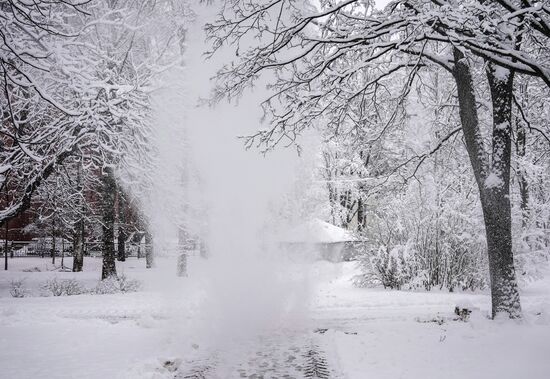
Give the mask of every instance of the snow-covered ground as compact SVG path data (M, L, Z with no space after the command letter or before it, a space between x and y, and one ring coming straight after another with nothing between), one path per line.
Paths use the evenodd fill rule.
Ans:
M348 378L546 378L550 377L550 282L550 278L534 283L524 290L522 296L525 318L522 323L488 320L486 316L490 311L490 297L486 294L434 292L432 293L357 289L350 286L351 267L344 263L341 275L330 282L321 285L317 297L316 317L335 329L326 332L326 337L334 345L339 363ZM468 322L454 321L453 307L458 304L468 304L479 309Z
M491 321L486 318L491 299L484 293L409 292L354 288L349 279L356 273L353 263L318 262L308 267L307 282L296 281L297 288L284 287L302 300L298 312L285 313L284 320L275 318L267 327L255 328L248 317L264 317L250 308L254 304L244 298L240 309L247 325L227 324L229 330L219 330L215 321L226 316L203 304L209 295L207 262L199 258L189 259L190 277L176 278L174 259L158 258L156 268L147 271L144 260L131 259L123 263L117 262L119 272L143 282L143 290L135 293L49 297L40 296L40 284L50 278L66 279L74 278L90 289L97 284L101 263L99 259L87 258L83 273L59 272L48 263L48 259L18 258L10 261L10 271L0 273L0 378L174 378L197 377L216 378L255 377L276 378L310 376L342 378L546 378L550 377L550 276L523 289L522 296L525 318L523 322ZM25 284L34 296L13 299L9 293L9 282L25 277ZM467 322L454 320L453 306L466 303L477 309ZM266 297L278 297L274 289L263 288L260 282L251 298L265 290Z

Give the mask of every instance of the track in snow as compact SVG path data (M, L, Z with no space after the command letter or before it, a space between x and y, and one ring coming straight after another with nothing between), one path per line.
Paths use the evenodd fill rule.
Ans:
M313 336L296 335L292 336L278 336L274 338L259 337L251 346L238 345L242 351L218 352L208 359L194 361L182 364L174 372L174 379L216 379L237 378L260 379L276 378L285 379L336 379L341 377L331 365L326 353L315 341Z
M305 353L306 363L304 369L304 378L310 378L327 379L331 377L330 372L329 366L327 360L325 356L317 346L313 346Z

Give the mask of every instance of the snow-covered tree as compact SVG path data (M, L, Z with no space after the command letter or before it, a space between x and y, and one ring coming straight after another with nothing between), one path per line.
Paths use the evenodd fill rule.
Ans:
M1 86L0 103L2 108L0 166L0 186L9 201L0 212L0 224L16 216L30 207L36 192L54 172L74 157L82 157L88 164L87 169L99 175L106 173L124 186L132 188L134 198L150 192L154 159L151 108L151 94L161 86L161 73L181 62L186 23L190 12L186 2L158 1L37 1L31 3L17 0L1 2L2 12L2 38L0 42ZM111 211L105 202L102 209Z
M401 101L406 99L419 72L436 65L446 70L456 86L461 127L466 149L479 192L487 239L493 315L503 313L513 318L521 315L512 251L511 208L509 190L511 159L513 76L527 74L550 86L548 58L549 17L545 3L497 1L491 2L471 0L457 4L451 1L435 0L431 1L401 0L393 1L383 10L375 10L373 2L356 0L308 2L285 0L246 1L232 0L225 3L216 22L207 26L214 52L226 45L236 47L237 60L220 70L214 99L238 96L264 72L271 72L273 96L262 104L270 121L269 127L250 137L249 144L260 143L268 149L281 142L292 144L305 128L319 125L336 131L343 125L351 125L372 141L394 129L399 107L395 107L381 128L373 128L373 115L381 104L381 95L388 90L383 81L400 73L402 88L395 98ZM479 109L474 74L482 69L486 72L484 80L489 89L491 102L490 109ZM489 143L485 143L479 112L487 113L492 120ZM449 137L443 134L434 145L444 143ZM416 161L423 161L423 154Z

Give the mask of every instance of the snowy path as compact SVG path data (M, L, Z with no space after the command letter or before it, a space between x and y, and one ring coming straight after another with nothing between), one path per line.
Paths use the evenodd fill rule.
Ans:
M324 379L341 377L322 344L312 333L283 331L278 333L256 337L247 341L241 341L238 346L214 352L210 357L186 362L181 362L174 371L175 378L243 378L313 378Z
M287 323L263 333L251 333L235 339L240 333L230 333L231 338L218 339L208 323L196 323L204 316L199 313L201 293L200 279L192 277L181 280L170 274L173 266L167 261L167 271L154 279L136 261L125 264L127 275L150 282L143 292L113 295L86 295L63 297L0 298L0 352L1 378L85 378L94 379L117 378L131 379L232 378L346 378L350 379L441 378L548 378L550 371L550 280L539 281L523 291L523 302L526 319L522 324L487 320L484 315L490 305L487 294L414 293L356 289L348 283L353 271L350 265L316 264L310 309L297 323ZM468 322L454 321L452 311L454 305L465 301L480 309ZM93 283L97 272L83 273L81 278ZM7 280L19 274L12 273L8 276L0 276L0 293ZM31 286L36 275L42 278L46 273L25 273ZM161 261L159 271L164 269Z

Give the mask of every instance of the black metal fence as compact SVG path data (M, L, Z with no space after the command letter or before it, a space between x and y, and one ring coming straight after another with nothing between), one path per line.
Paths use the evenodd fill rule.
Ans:
M32 241L8 241L8 256L13 257L41 257L46 258L52 256L52 253L55 249L55 255L59 257L64 256L69 257L73 256L73 244L68 241L58 241L55 245L50 242ZM145 257L146 249L150 246L143 243L125 243L125 249L126 257L136 257L140 258ZM98 257L102 256L101 242L88 242L84 244L84 256ZM5 242L0 240L0 257L4 257Z

